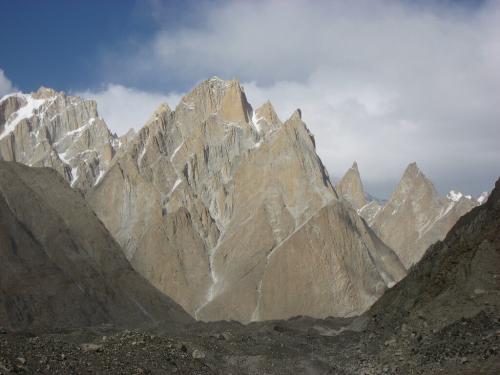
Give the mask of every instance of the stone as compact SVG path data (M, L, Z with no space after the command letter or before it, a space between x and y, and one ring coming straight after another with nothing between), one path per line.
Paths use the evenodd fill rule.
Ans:
M195 359L201 359L205 358L206 354L202 351L197 349L195 349L192 354L192 357Z
M104 345L89 343L85 343L81 345L81 348L83 352L98 352L102 350L103 346Z

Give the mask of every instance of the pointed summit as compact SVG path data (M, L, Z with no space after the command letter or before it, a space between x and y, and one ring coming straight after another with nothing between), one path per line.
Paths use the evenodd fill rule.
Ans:
M421 172L416 162L411 162L406 168L403 174L403 177L401 178L413 178L418 176Z
M475 203L469 199L449 199L440 197L432 182L420 170L415 162L407 166L399 183L386 204L373 220L372 227L382 240L388 244L397 253L404 265L408 268L419 261L428 247L435 242L443 239L448 231L461 216L473 208Z
M238 80L225 81L217 77L213 77L202 82L189 93L183 97L180 103L176 108L176 112L188 112L191 118L190 122L198 122L203 121L212 115L217 114L225 121L232 122L248 122L251 111L251 107L247 100L243 89Z
M255 113L257 121L265 120L269 126L278 124L281 125L282 123L277 114L271 102L268 100L260 107L255 111Z
M242 122L249 123L249 112L251 112L251 107L248 102L243 89L237 80L231 80L221 101L218 113L220 117L224 120L232 122Z
M33 92L33 97L36 99L45 99L56 96L57 94L58 93L54 90L53 89L42 86L34 93Z
M337 185L336 187L337 193L345 199L357 210L358 210L367 204L365 194L363 186L359 172L357 163L358 162L354 161L351 167Z
M293 121L302 120L302 114L300 109L298 107L293 113L289 119L288 121Z

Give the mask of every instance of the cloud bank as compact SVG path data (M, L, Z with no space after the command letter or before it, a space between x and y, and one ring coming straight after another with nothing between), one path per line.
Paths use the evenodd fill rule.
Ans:
M137 129L143 126L152 114L161 103L166 103L173 108L176 106L180 99L180 95L173 93L166 95L158 93L144 91L116 84L109 84L100 90L79 92L75 93L75 95L96 100L100 116L104 118L110 129L120 135L125 134L130 128Z
M159 23L159 31L141 47L134 46L123 56L122 75L146 82L152 78L167 91L169 86L185 91L199 81L213 75L229 78L238 77L244 84L250 100L255 106L270 98L281 117L287 117L297 107L302 108L305 121L316 136L319 154L333 176L339 178L353 161L357 160L367 187L376 194L388 196L408 162L416 161L442 192L451 188L462 189L475 194L491 187L494 179L500 175L500 28L500 6L496 0L473 6L444 1L436 2L382 1L336 1L274 0L245 2L235 1L200 2L181 27L170 28L162 24L162 3L155 2L154 17Z
M3 70L1 68L0 70L0 97L13 92L14 90L15 92L15 88L12 83L6 76Z

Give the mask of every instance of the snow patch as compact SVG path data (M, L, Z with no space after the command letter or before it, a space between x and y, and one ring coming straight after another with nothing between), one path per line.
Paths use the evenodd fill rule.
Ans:
M460 192L456 192L453 190L452 190L447 194L447 198L452 201L454 202L458 202L461 198L469 199L470 200L472 199L471 195L464 195L464 194Z
M477 198L477 202L480 204L482 204L486 202L489 196L489 193L488 192L484 192Z
M262 119L262 117L258 118L256 113L254 110L252 113L252 117L251 121L257 132L259 135L262 131L262 128L260 124L260 122Z
M78 178L78 169L77 167L73 167L71 171L71 179L70 186L73 187L76 182Z
M105 173L105 171L104 170L100 170L99 174L96 180L95 181L94 186L98 184L103 177Z
M182 146L183 146L184 142L184 141L175 149L170 157L170 162L173 162L173 160L175 156Z
M65 136L64 137L76 135L78 135L81 133L93 124L96 120L96 119L92 117L92 118L89 119L87 123L86 123L80 127L71 131L67 132Z
M0 139L2 139L12 132L21 121L32 117L35 111L39 109L46 101L46 99L35 99L30 95L22 95L27 102L27 104L23 106L14 113L10 115L5 125L4 131L0 135Z
M167 197L170 197L179 185L181 184L182 180L183 179L178 178L175 182L172 188L168 194Z

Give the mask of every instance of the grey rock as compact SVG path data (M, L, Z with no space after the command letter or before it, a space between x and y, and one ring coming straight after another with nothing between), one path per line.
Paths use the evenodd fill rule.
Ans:
M192 320L179 306L156 290L132 269L118 245L88 206L80 194L73 190L58 172L48 168L31 168L18 163L0 161L0 263L2 267L0 274L0 324L10 330L43 330L108 323L133 325L152 324L161 318L176 324L188 323Z

